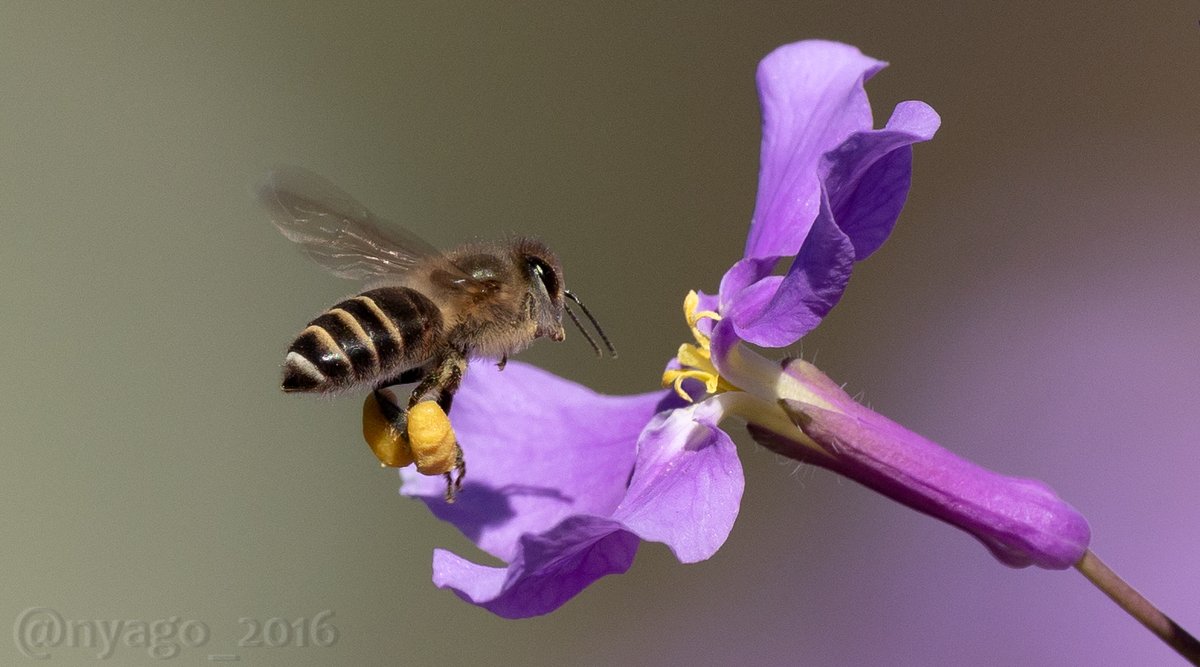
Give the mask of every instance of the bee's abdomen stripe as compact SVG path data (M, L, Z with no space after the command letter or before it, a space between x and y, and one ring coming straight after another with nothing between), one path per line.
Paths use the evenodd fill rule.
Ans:
M380 368L380 359L374 341L358 321L356 317L344 309L336 306L328 312L339 318L344 325L349 328L358 344L367 351L369 356L370 372L378 372Z
M354 327L350 326L343 317L334 312L335 309L326 312L311 322L310 328L317 327L327 332L343 356L348 360L353 373L357 378L370 373L375 362L374 351L368 347L369 342L359 337Z
M360 295L341 303L336 307L345 311L355 318L359 325L373 343L381 368L390 368L400 360L403 343L400 330L391 322L375 302L368 296Z
M425 355L430 343L440 337L443 323L440 310L429 298L418 292L409 288L380 288L363 293L360 297L366 297L376 306L377 316L382 315L386 325L398 332L401 347L399 355L407 361L418 361Z
M326 329L316 324L311 324L295 339L288 352L295 352L309 361L328 379L336 382L345 378L351 374L351 365L334 338Z

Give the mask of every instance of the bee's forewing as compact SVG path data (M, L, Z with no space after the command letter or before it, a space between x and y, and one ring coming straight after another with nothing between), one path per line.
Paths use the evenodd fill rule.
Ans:
M345 192L322 177L300 167L283 167L270 172L257 190L258 198L267 209L274 224L285 237L303 247L308 255L323 267L339 277L358 280L387 278L407 271L426 259L442 255L433 246L401 227L383 222Z

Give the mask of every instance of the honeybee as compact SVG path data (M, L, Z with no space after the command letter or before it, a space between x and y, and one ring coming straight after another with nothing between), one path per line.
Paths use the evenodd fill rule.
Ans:
M542 337L561 342L565 337L562 317L564 310L599 357L604 353L567 305L568 298L580 307L613 357L617 352L584 304L564 287L562 267L556 255L541 242L530 238L466 244L444 253L404 229L383 222L339 188L309 171L293 167L270 172L257 194L283 236L300 245L313 260L336 276L366 282L365 291L337 303L309 323L291 344L285 356L281 388L286 392L342 393L369 389L364 423L381 418L407 449L410 435L409 411L419 404L434 401L444 421L471 357L494 359L502 370L508 358ZM446 477L448 501L460 487L466 471L462 451L451 432L452 463L435 469ZM384 390L392 385L416 383L405 405L397 405ZM368 442L385 465L401 465L408 459L385 456L368 435Z

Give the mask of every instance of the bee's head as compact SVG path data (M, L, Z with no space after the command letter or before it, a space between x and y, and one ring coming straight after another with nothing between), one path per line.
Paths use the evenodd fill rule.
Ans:
M539 242L532 240L522 240L517 244L520 261L528 273L530 285L529 292L533 300L534 317L537 323L536 337L545 336L557 341L564 341L565 335L562 320L564 310L599 357L603 355L601 348L582 325L564 299L569 299L577 304L594 328L611 356L616 357L616 351L599 324L579 298L564 287L561 264L555 254Z
M547 337L556 341L564 341L565 333L562 322L565 294L561 265L556 255L541 242L531 239L522 239L516 245L516 250L520 264L528 279L528 290L532 300L532 314L536 324L535 337Z

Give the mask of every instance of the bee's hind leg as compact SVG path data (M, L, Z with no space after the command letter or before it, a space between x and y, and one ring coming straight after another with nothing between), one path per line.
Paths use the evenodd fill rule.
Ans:
M463 479L466 474L466 466L461 447L456 442L456 462L454 471L444 473L446 484L445 499L447 503L453 503L457 492L461 491ZM456 470L457 475L453 474Z
M389 394L382 391L387 388L398 385L409 384L421 380L427 375L426 369L418 367L404 371L396 376L381 382L374 388L373 392L377 403L380 407L380 411L390 424L395 428L397 432L407 438L407 408L402 409Z
M407 410L402 410L394 401L390 395L382 391L382 387L373 390L374 396L376 401L383 416L392 427L399 433L403 435L407 433Z
M384 419L394 434L381 440L369 427L369 418L364 415L364 433L368 443L384 465L399 467L415 462L420 473L430 475L442 474L446 481L445 499L449 503L454 502L456 493L461 490L466 470L463 453L446 415L454 395L461 382L466 365L466 354L454 353L421 368L411 369L378 384L368 400L367 412L373 399L378 415ZM391 392L383 391L389 386L419 382L405 406L397 405Z
M412 408L412 404L406 408L401 408L392 397L383 391L390 387L405 384L412 384L427 377L428 373L425 367L410 368L395 376L382 381L374 387L374 395L384 418L390 422L393 427L407 438L408 432L408 408Z
M448 415L455 394L461 384L467 365L467 356L463 350L454 350L441 357L428 367L428 371L411 394L408 404L409 410L422 401L434 400L444 413ZM462 449L455 436L453 441L455 449L455 464L453 469L444 473L446 484L445 500L449 503L454 502L455 494L461 490L466 471L466 467Z
M409 408L424 400L436 400L444 412L448 413L455 393L460 386L467 366L467 357L464 351L455 350L442 356L429 366L427 372L413 391L409 399Z

